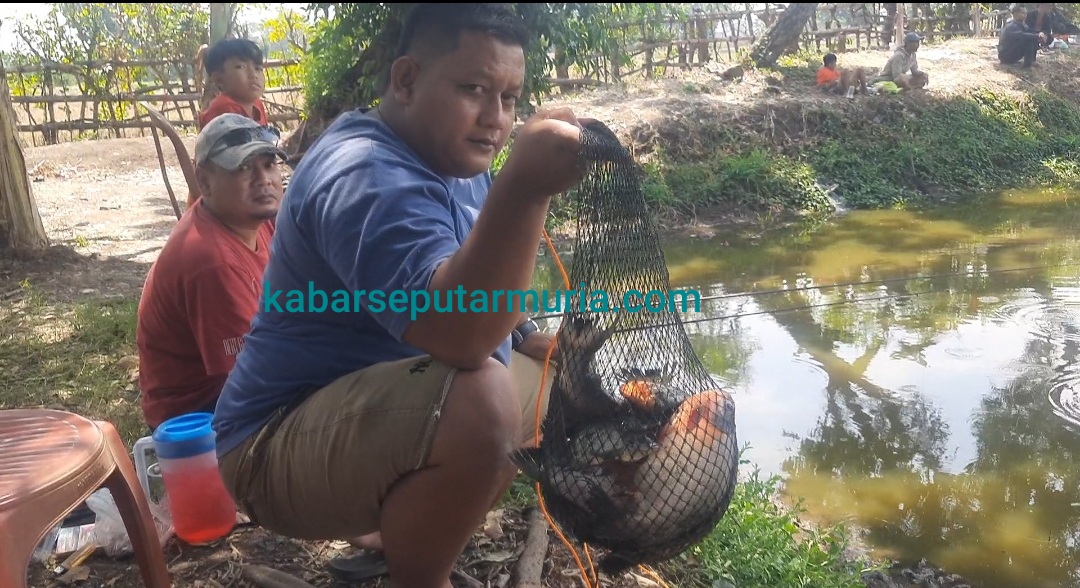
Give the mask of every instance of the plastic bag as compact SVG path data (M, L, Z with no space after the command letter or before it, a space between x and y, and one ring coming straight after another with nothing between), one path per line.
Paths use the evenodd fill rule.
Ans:
M104 549L109 556L116 556L132 553L133 549L124 522L108 489L102 488L90 496L86 502L88 507L95 512L96 518L92 534L92 539L95 544ZM171 519L166 509L149 500L149 506L156 526L160 546L163 547L167 541L173 534Z

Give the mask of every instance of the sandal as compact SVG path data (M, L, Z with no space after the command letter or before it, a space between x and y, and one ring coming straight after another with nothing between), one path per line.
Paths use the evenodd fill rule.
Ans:
M339 580L346 582L357 582L383 576L388 574L388 567L384 555L380 552L363 551L354 555L337 557L328 562L329 571Z

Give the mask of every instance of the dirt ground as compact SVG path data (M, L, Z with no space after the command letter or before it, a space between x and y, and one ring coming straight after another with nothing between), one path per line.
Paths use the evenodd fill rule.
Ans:
M138 297L147 272L176 221L161 175L152 137L78 142L26 149L25 155L38 208L54 248L39 260L18 263L0 260L0 299L17 291L21 280L28 279L40 290L57 299L73 300L85 297ZM722 66L631 85L622 89L593 89L546 102L544 106L571 106L577 114L602 120L632 144L645 143L673 119L689 117L703 104L719 107L734 120L754 104L799 101L842 101L846 99L824 97L802 86L807 81L775 79L751 72L740 81L723 81L717 72L727 68ZM259 528L245 527L213 546L193 548L170 541L165 552L175 587L254 586L239 577L244 563L262 563L290 573L316 586L331 586L334 580L325 570L326 559L349 551L342 543L287 541ZM1041 67L1029 72L995 65L994 39L960 40L922 48L918 60L931 77L927 96L941 96L981 87L1004 91L1020 91L1041 85L1076 88L1080 75L1077 58L1059 54L1040 56ZM503 537L494 539L480 531L460 567L480 583L459 585L506 586L526 533L522 511L506 511L500 522ZM131 588L141 585L133 560L113 560L99 553L89 560L81 586ZM543 583L549 587L583 586L576 566L553 534ZM705 214L674 229L682 233L706 235L716 230L715 223L732 219L731 213ZM884 51L840 54L840 67L863 66L875 72L888 57ZM187 198L175 154L165 142L169 177L179 200ZM39 563L31 567L32 587L65 586ZM604 586L655 586L652 580L626 575ZM194 136L186 142L193 151Z

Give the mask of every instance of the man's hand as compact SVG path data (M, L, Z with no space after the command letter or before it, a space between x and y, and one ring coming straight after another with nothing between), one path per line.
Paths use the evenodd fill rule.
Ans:
M553 335L539 331L528 334L516 350L516 351L536 360L541 361L545 361L549 348L553 343L555 339ZM556 346L552 353L551 359L556 359L558 356L558 349Z
M517 134L506 162L494 181L512 186L513 190L526 198L545 198L554 196L568 190L579 182L583 174L580 162L581 123L568 107L539 113L529 119Z

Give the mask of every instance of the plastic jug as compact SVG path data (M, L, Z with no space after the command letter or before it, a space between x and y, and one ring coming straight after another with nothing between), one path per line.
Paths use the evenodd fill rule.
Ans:
M133 447L133 455L136 472L143 491L151 505L167 511L167 503L165 497L164 484L161 476L160 465L155 457L152 463L147 458L149 452L155 452L152 436L146 436L137 440Z
M212 413L191 413L169 419L161 424L150 438L157 458L173 528L177 537L190 544L196 545L214 541L228 534L236 523L236 507L220 476L215 449L215 435L211 425ZM151 446L141 438L134 448L135 463L140 482L150 498L146 462L146 451Z

